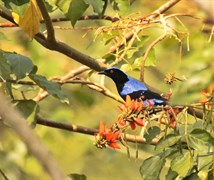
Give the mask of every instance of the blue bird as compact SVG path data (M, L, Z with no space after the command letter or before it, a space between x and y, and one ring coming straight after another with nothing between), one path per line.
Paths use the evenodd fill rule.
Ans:
M119 95L125 100L127 95L128 95L132 98L130 99L141 99L144 103L144 104L148 105L151 103L156 106L159 105L165 105L167 104L166 99L161 96L161 95L150 90L146 85L135 79L129 76L125 73L119 69L114 67L112 67L99 72L98 74L103 74L109 77L115 82Z

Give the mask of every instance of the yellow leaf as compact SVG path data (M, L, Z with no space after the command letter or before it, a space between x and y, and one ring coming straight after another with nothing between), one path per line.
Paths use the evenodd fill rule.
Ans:
M20 17L17 13L13 12L12 13L13 18L15 22L15 23L19 24L19 21Z
M19 18L19 25L32 39L39 31L41 16L40 11L36 2L36 0L31 0L28 7L26 9L23 16Z

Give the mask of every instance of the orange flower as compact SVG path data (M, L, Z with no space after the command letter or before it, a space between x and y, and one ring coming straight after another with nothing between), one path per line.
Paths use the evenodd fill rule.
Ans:
M125 126L126 124L126 122L123 118L121 114L118 118L118 121L121 126Z
M122 115L121 113L118 118L118 122L121 126L125 126L128 122L132 130L136 128L136 125L141 126L145 125L144 124L143 120L139 117L141 110L142 112L143 106L143 102L136 99L137 100L131 100L130 96L128 94L126 97L126 102L122 105L117 107L122 111Z
M122 105L117 107L123 112L140 112L142 110L143 106L143 102L136 99L137 100L131 100L131 98L128 94L126 97L126 102Z
M112 133L107 133L106 135L106 139L109 146L113 148L120 149L120 147L115 141L117 140L120 135L120 133L114 133L110 132Z
M174 128L176 125L176 119L177 115L181 112L181 109L177 108L172 108L174 109L168 109L167 112L169 116L169 123L170 127Z
M213 101L214 97L214 82L213 85L212 83L208 89L202 90L202 92L201 92L204 97L199 101L201 104L206 104L208 102Z
M105 125L104 124L101 120L100 122L99 133L95 134L95 141L96 139L95 145L99 148L101 148L109 146L116 149L120 149L120 147L116 142L116 141L120 135L120 133L116 132L112 132L110 128Z
M132 121L130 123L129 121L131 129L134 130L136 127L136 125L140 126L144 126L144 123L142 119L141 118L137 118Z

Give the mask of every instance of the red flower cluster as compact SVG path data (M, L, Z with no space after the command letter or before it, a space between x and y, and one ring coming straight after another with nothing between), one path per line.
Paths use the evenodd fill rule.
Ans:
M95 136L95 141L96 139L95 145L99 148L101 148L109 146L116 149L120 149L120 147L117 143L116 141L120 135L120 133L118 132L112 132L112 130L108 127L101 121L100 120L99 134L98 132Z
M141 101L135 100L131 100L130 96L126 96L126 102L122 105L117 107L122 111L122 114L119 115L118 120L118 121L121 126L125 126L128 122L132 130L134 130L136 127L136 125L140 126L144 126L144 124L143 119L139 117L141 110L142 112L143 106L143 102Z
M212 83L208 89L202 90L202 92L201 92L203 96L206 96L200 100L201 105L202 104L205 104L209 102L214 101L214 82L213 85Z

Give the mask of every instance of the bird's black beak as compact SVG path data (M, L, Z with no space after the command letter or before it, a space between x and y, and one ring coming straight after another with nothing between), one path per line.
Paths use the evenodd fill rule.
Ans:
M99 74L106 74L105 71L101 71L99 72L97 73Z

